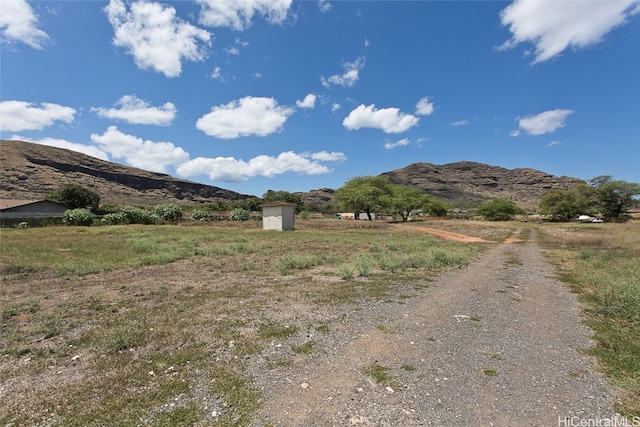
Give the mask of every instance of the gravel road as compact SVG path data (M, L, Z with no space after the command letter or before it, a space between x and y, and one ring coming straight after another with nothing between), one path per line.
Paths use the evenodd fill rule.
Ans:
M494 245L472 264L463 269L446 272L431 282L429 288L401 304L370 300L349 309L336 307L330 333L310 336L315 344L312 355L298 355L291 366L275 369L256 369L251 375L264 397L261 409L252 426L470 426L563 426L583 420L614 418L612 403L616 392L595 370L595 361L580 350L591 346L589 330L581 325L578 305L575 298L555 276L554 271L535 242ZM382 385L362 371L371 365L380 367L389 378Z

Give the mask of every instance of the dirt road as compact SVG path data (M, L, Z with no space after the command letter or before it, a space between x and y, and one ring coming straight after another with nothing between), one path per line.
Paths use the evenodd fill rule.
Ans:
M252 426L338 426L351 425L376 426L560 426L582 420L612 418L614 391L595 371L595 361L579 351L590 346L589 331L581 325L576 301L563 284L554 278L554 271L535 243L503 244L493 246L469 267L443 274L425 290L401 304L374 301L343 314L343 320L328 334L311 337L317 344L312 356L300 356L291 367L251 373L264 396L261 412ZM370 371L377 369L381 383L374 380Z

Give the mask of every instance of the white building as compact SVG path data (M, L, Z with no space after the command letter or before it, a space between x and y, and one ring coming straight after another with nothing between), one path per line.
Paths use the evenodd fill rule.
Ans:
M281 231L290 230L294 230L295 205L296 204L278 201L276 202L267 203L262 205L263 213L263 230L276 230Z

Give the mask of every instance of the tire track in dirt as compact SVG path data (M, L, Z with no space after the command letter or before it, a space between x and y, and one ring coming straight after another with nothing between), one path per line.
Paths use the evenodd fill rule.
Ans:
M419 226L413 226L405 224L392 224L392 226L397 228L423 232L432 235L443 238L448 240L452 240L464 243L495 243L478 237L465 235L438 229Z
M254 379L265 397L261 411L252 426L334 426L352 425L375 426L557 426L560 420L573 416L579 419L614 418L612 403L616 392L595 371L595 361L580 351L591 345L589 331L580 324L577 302L562 283L553 278L555 273L535 243L493 245L469 267L444 273L419 295L403 304L384 302L364 302L353 308L358 311L340 324L332 324L330 339L311 356L300 358L288 370ZM380 385L363 373L363 368L373 364L387 368L391 382Z

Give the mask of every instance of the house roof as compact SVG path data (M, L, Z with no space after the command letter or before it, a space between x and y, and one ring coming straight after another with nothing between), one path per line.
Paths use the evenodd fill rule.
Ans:
M0 210L3 210L12 208L31 204L36 203L43 200L14 199L0 199Z
M23 199L0 199L0 210L4 210L22 206L25 206L38 203L49 203L59 205L63 207L67 207L60 203L48 200L41 199L37 200Z

